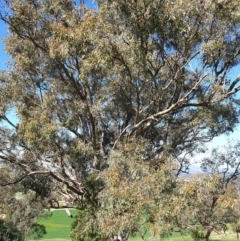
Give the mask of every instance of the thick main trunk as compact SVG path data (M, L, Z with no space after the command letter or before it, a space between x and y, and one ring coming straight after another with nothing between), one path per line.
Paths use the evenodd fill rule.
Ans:
M212 231L212 228L208 228L206 231L205 238L206 241L209 241L209 238Z

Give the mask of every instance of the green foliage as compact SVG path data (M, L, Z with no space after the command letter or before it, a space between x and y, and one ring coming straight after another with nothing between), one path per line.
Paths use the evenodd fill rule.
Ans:
M182 207L182 213L177 216L176 225L180 230L190 231L192 236L196 238L208 240L213 231L218 232L226 231L227 224L239 219L239 214L237 210L236 204L239 197L237 196L235 186L230 183L222 186L223 176L215 174L202 175L204 174L193 177L193 178L187 181L183 181L179 186L178 195L181 195L183 202L178 204Z
M239 240L240 226L240 221L239 220L237 221L236 222L232 224L233 231L237 233L237 240Z
M92 205L88 205L83 208L82 210L80 207L79 215L75 216L75 220L72 224L72 228L70 236L75 241L105 241L108 237L102 232L101 228L98 223L96 217L96 207L95 209Z
M17 228L12 222L7 222L3 220L0 220L0 240L3 241L9 241L7 240L14 241L22 241L24 240L24 236L22 232L19 230Z
M205 240L203 239L205 239L204 230L204 229L200 227L200 228L192 230L190 233L191 238L195 241Z
M37 223L33 223L35 224L32 224L31 230L31 234L33 235L34 240L37 240L41 238L46 234L47 234L46 229L47 228L43 225Z
M27 240L28 237L33 230L37 231L35 223L37 219L43 210L46 205L47 200L43 200L42 197L39 197L39 193L37 193L30 189L25 186L29 181L27 180L23 183L18 182L13 185L8 184L17 179L19 174L18 169L12 170L11 166L1 166L0 183L0 189L1 193L0 204L0 213L3 218L3 220L1 224L3 229L4 235L11 240ZM22 191L20 196L19 191Z
M144 236L149 229L155 237L164 236L169 233L171 233L172 228L171 223L174 216L168 215L169 211L169 207L165 206L170 202L168 198L173 191L175 184L175 180L171 177L172 165L169 161L167 167L161 159L157 162L147 163L140 159L143 154L144 156L144 143L132 143L130 144L125 144L124 151L117 151L111 152L109 159L110 166L106 171L102 173L101 178L105 182L105 187L100 195L101 203L102 205L98 217L101 228L105 233L109 235L123 231L128 234L136 233L136 234ZM164 206L166 210L162 210Z
M71 234L70 235L73 240L78 241L103 241L107 239L107 237L104 233L99 225L96 214L99 208L99 202L98 198L99 190L103 188L103 183L100 179L96 179L96 174L91 174L87 179L85 184L91 192L92 193L92 197L91 201L82 203L83 202L80 202L78 207L79 211L79 214L75 217L75 221L72 224L71 230Z
M232 225L233 229L235 232L239 232L240 234L240 221L236 222L236 223Z

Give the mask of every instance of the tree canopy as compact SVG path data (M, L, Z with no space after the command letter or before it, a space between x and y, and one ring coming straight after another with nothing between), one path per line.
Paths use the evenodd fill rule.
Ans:
M5 41L6 50L11 58L8 70L0 72L0 120L9 126L0 126L0 161L21 170L22 175L14 181L20 181L30 176L43 175L51 179L58 191L70 196L74 200L90 202L97 206L105 206L100 202L108 195L118 196L126 201L117 207L114 203L106 204L119 211L125 208L129 213L132 205L140 200L139 208L147 207L145 197L153 198L150 214L161 201L160 196L168 193L176 186L175 177L187 170L193 152L202 151L202 144L211 140L216 136L233 131L238 122L240 79L235 73L236 67L239 63L240 49L240 7L237 0L219 0L211 1L189 0L123 0L97 1L97 10L89 9L83 2L79 5L70 0L11 0L1 7L0 18L8 24L9 34ZM121 215L114 213L116 220L107 224L115 228L111 232L123 231L122 220L118 225L114 226ZM19 122L15 125L7 116L10 110L14 111ZM133 220L137 223L143 215L135 208ZM152 222L160 224L163 216L159 214L158 219ZM133 200L129 199L128 194L133 195Z

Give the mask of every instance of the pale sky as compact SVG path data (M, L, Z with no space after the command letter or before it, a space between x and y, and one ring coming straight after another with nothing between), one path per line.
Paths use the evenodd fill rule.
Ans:
M5 52L4 51L4 45L2 41L3 41L3 39L7 34L7 27L1 20L0 23L0 40L1 38L0 47L0 70L4 70L6 67L5 62L6 62L8 58Z

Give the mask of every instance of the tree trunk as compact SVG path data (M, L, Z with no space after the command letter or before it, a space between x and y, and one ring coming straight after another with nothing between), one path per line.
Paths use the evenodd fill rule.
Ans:
M237 240L239 240L239 232L237 230L236 234L237 232Z
M209 238L212 231L212 228L208 228L205 235L205 240L208 241L209 241Z

